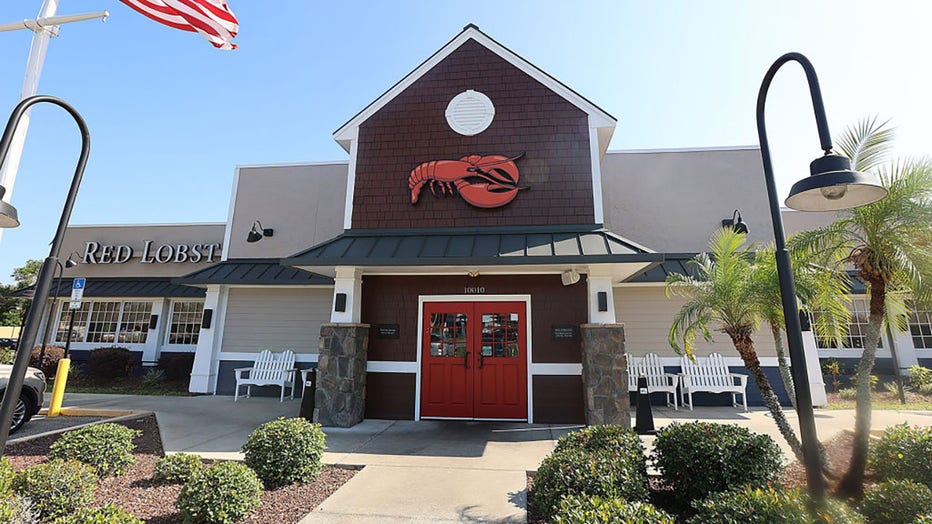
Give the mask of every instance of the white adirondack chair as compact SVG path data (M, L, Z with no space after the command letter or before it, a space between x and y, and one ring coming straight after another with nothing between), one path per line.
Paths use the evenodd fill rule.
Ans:
M741 393L744 412L748 412L746 393L747 379L746 375L731 373L721 354L714 353L706 357L697 357L695 362L684 356L681 360L682 373L679 374L681 390L681 405L687 405L685 396L689 397L688 408L693 409L692 393L697 392L722 393L732 393L733 407L738 407L736 395Z
M295 375L298 370L295 367L295 356L293 351L287 350L280 353L275 353L267 349L259 353L251 368L235 368L236 378L236 387L234 401L238 401L239 392L242 385L247 387L246 397L250 398L251 386L267 386L272 385L281 387L280 403L284 401L285 386L291 386L290 398L294 398L296 384Z
M628 388L630 392L637 391L637 379L642 375L646 376L649 392L664 392L667 396L667 404L673 406L675 410L678 410L676 393L679 377L674 374L666 373L657 354L649 353L642 357L627 356Z

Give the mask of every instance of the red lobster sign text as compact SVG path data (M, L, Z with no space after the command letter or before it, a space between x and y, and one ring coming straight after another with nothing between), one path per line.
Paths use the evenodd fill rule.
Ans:
M408 180L412 204L416 204L423 186L428 185L433 195L438 197L438 189L441 194L451 196L457 192L467 203L480 208L494 208L504 206L513 200L519 191L528 187L518 187L519 172L514 162L525 154L521 153L511 158L501 155L467 155L458 160L436 160L423 163L413 169Z

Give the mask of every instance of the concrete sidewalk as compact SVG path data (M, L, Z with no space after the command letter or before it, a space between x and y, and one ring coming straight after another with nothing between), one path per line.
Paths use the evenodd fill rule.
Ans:
M328 450L324 456L324 462L366 466L313 512L301 523L450 522L526 522L526 470L535 470L554 445L557 438L579 426L455 421L400 421L368 420L350 429L326 428ZM253 398L234 403L231 397L156 397L113 395L68 394L65 406L151 410L157 413L166 452L194 452L210 458L241 458L239 450L249 433L262 423L280 416L292 417L298 414L299 401ZM769 434L793 460L766 409L754 408L749 414L726 406L691 410L653 409L657 429L669 423L699 420L738 424L756 432ZM825 440L854 425L854 411L816 410L819 438ZM915 425L932 425L932 411L874 411L872 427L879 429L905 421ZM795 413L787 411L788 420L798 429ZM647 437L644 441L650 449L653 438Z

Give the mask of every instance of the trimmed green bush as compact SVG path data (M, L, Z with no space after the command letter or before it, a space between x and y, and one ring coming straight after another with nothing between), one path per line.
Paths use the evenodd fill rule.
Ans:
M843 400L856 400L857 394L856 388L842 388L837 391L838 396Z
M558 439L553 453L562 452L568 450L599 451L617 451L624 454L639 448L643 453L643 447L637 434L629 428L617 425L599 425L587 427L570 433Z
M932 489L932 427L911 427L906 423L887 428L877 443L871 445L870 466L877 476L884 480L910 480L924 484Z
M118 378L125 378L131 376L135 360L132 353L128 348L113 346L111 347L103 347L94 349L89 352L86 365L88 373L91 378L99 382L108 382Z
M932 513L929 514L920 516L915 519L912 524L932 524Z
M5 456L0 459L0 497L5 496L12 493L13 483L16 473L9 461Z
M673 488L675 500L685 503L738 486L762 487L775 480L782 469L781 452L777 444L767 435L755 434L740 426L698 422L684 424L672 423L657 433L652 461L662 476L664 482Z
M561 501L553 520L554 524L676 524L672 516L650 504L638 502L633 502L618 498L610 498L604 499L597 496L566 496Z
M255 472L245 465L237 462L222 462L197 472L180 492L176 504L181 513L183 521L190 524L231 524L244 516L260 504L260 497L262 490L262 484Z
M0 364L9 365L13 364L15 360L16 353L14 350L6 348L0 348Z
M104 423L89 426L64 433L59 439L50 446L50 459L75 460L93 467L99 476L120 475L124 473L136 462L132 453L135 448L132 440L142 434L138 430L134 430L122 425L113 423Z
M135 517L118 506L111 504L107 504L99 507L85 507L72 514L56 519L53 524L144 524L142 520Z
M917 365L912 365L909 370L910 374L910 384L917 392L925 386L932 386L932 369Z
M170 484L186 483L199 471L204 467L200 456L192 454L181 453L161 457L155 464L153 479L157 481Z
M910 524L919 517L927 514L932 513L932 489L924 485L908 480L895 480L885 482L867 492L860 506L861 513L865 516L869 524Z
M245 455L245 463L254 470L268 488L309 481L321 471L321 458L326 447L324 434L321 430L319 424L312 423L302 418L279 419L260 426L250 434L242 449Z
M27 498L13 494L8 494L0 497L0 524L35 524L39 522L39 515L32 502Z
M581 435L568 435L559 442L556 450L542 461L534 480L529 502L547 519L552 519L556 514L562 497L575 495L625 499L631 501L646 501L648 494L647 474L643 446L638 438L629 430L620 430L616 428L602 429L595 427L580 431Z
M827 500L825 506L814 516L808 512L809 496L800 490L785 490L769 486L764 488L755 488L747 487L716 493L705 499L693 501L692 506L698 513L688 521L692 524L834 524L859 524L864 522L863 518L842 502L831 499Z
M163 353L159 358L157 366L159 370L164 371L166 379L170 381L185 380L189 379L194 360L194 352L190 353Z
M93 502L97 484L97 477L90 466L76 461L53 460L49 462L30 467L18 473L14 481L14 490L17 494L30 499L43 520L51 520L70 513Z

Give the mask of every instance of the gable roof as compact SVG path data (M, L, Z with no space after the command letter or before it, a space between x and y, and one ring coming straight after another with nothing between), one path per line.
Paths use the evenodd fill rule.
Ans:
M356 139L359 126L453 52L469 40L473 40L536 80L590 116L590 125L598 129L600 155L604 155L607 150L617 119L572 89L485 34L475 24L468 24L462 31L445 45L344 124L334 132L334 139L349 153L351 141Z

